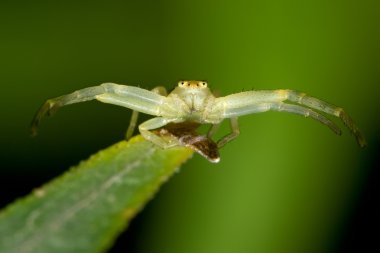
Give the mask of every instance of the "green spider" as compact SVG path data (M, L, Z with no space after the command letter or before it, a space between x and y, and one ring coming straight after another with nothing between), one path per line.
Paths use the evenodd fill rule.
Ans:
M216 151L235 138L240 134L237 118L244 115L269 111L280 111L297 114L314 119L329 127L336 134L341 135L340 128L327 118L314 110L320 111L340 118L354 136L361 147L367 146L365 139L349 115L341 108L294 90L257 90L241 92L221 97L215 97L208 87L206 81L191 81L180 81L175 89L168 94L164 87L157 87L151 91L137 87L121 85L112 83L105 83L97 86L81 89L70 94L47 100L37 113L32 122L31 128L32 134L36 134L37 128L42 118L46 115L50 115L62 106L96 99L102 102L122 106L134 110L128 130L126 135L127 139L131 137L137 121L138 112L149 114L155 117L142 123L138 127L140 132L143 137L162 148L168 148L179 145L194 147L196 143L208 141L205 145L213 147ZM231 133L223 137L213 146L211 139L220 124L225 119L230 119ZM193 130L202 124L208 124L212 125L206 136L195 135ZM168 128L172 138L166 138L156 130ZM212 162L219 162L219 157L211 158L201 153ZM181 128L175 127L174 135L172 128L176 126L187 126L183 134ZM191 137L181 142L182 137L189 137L185 132L192 132Z

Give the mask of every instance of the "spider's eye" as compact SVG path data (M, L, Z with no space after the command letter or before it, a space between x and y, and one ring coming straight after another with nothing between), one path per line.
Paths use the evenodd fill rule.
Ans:
M183 85L184 87L185 83L184 81L180 81L179 83L178 81L178 86L182 87Z
M202 87L207 87L207 82L201 81L200 83L199 81L199 86Z

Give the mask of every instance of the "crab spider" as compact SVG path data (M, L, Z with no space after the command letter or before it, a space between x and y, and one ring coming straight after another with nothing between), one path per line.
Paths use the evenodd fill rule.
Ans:
M102 102L125 107L134 110L129 128L127 132L127 139L131 136L136 124L138 112L149 114L155 117L139 125L139 131L144 138L163 148L168 148L179 144L177 142L168 140L152 131L163 127L169 124L188 123L195 123L195 127L201 124L212 124L207 136L210 139L224 119L229 119L232 132L216 142L219 149L238 136L239 132L237 118L244 115L269 111L281 111L300 115L314 119L329 127L335 133L340 135L341 131L337 125L317 111L339 117L352 133L361 147L366 145L365 139L349 115L341 108L305 94L292 90L257 90L241 92L221 97L215 97L204 81L180 81L175 89L168 94L164 87L157 87L151 91L137 87L106 83L97 86L81 89L70 94L47 100L33 119L31 127L32 134L36 133L37 127L44 115L50 115L62 106L96 99Z

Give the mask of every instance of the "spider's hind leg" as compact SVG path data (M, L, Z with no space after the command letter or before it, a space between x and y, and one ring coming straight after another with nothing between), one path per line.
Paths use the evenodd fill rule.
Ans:
M134 132L138 119L139 113L138 111L133 110L132 113L129 125L125 136L126 140L129 140L132 136Z
M216 133L219 128L221 123L217 123L219 124L215 124L211 125L211 126L207 133L207 138L211 139L214 134Z
M228 134L218 141L217 140L217 144L218 148L222 148L224 145L238 137L240 133L237 117L232 117L234 118L230 118L230 121L231 133ZM212 129L211 127L210 131L210 133Z

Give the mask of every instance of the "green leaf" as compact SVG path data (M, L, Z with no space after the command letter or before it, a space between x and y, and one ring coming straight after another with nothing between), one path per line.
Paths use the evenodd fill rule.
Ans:
M190 149L182 147L173 148L164 150L143 139L140 135L127 142L122 141L94 155L51 182L35 190L30 194L10 205L0 212L0 252L5 253L13 252L17 253L36 252L40 253L71 252L104 252L110 247L118 234L126 228L129 222L154 194L159 188L193 153Z

